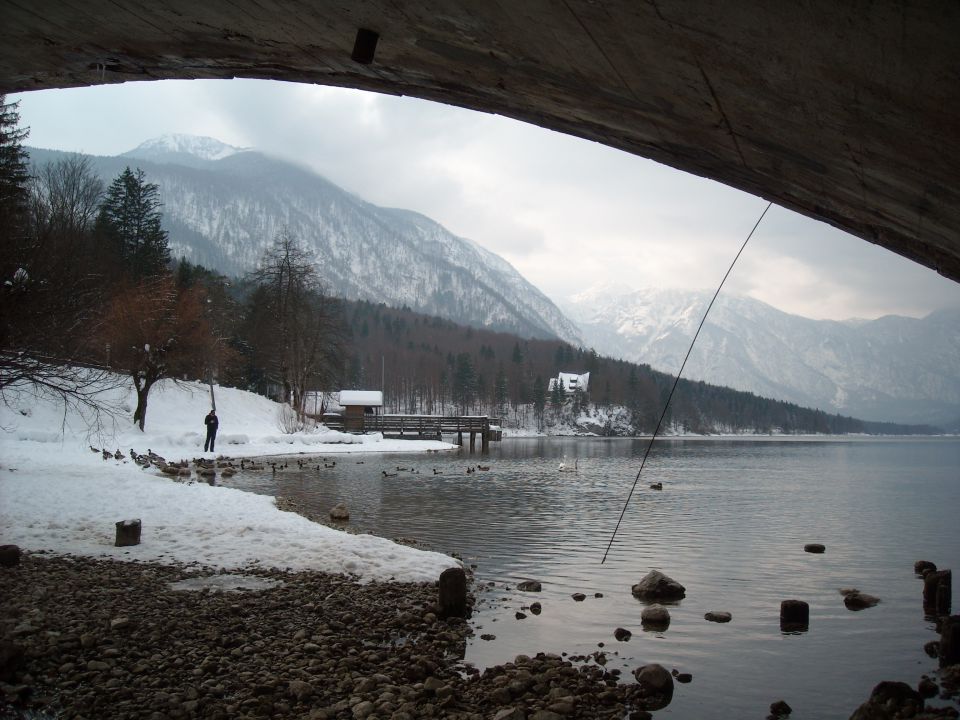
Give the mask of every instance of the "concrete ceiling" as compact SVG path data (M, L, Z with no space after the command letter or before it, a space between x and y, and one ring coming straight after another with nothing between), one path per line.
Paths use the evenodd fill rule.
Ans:
M697 0L202 0L0 0L0 93L166 78L260 78L344 86L419 97L505 115L599 142L737 187L838 227L960 280L960 4L954 0L780 0L732 2ZM351 59L360 28L379 35L371 63Z

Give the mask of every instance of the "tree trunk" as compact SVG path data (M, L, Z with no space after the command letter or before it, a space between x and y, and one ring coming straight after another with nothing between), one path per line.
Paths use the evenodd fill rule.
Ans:
M140 431L144 430L148 396L151 387L154 382L145 380L142 386L136 385L137 401L137 406L134 415L134 423L138 424Z

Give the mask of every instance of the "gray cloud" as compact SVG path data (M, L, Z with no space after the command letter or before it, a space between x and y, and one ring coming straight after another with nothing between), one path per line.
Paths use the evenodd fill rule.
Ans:
M306 164L332 181L373 203L419 211L506 258L547 294L559 298L601 281L644 287L714 288L766 202L722 185L599 145L503 118L413 99L316 86L238 80L234 81L168 81L20 94L22 122L31 127L31 145L104 154L120 153L155 135L176 132L206 135ZM754 296L784 310L821 318L874 317L889 313L919 315L945 305L960 306L960 285L895 255L825 225L777 207L767 216L730 280L729 290Z

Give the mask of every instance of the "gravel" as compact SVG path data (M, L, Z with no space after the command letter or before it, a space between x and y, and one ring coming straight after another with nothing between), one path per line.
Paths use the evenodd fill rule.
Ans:
M344 718L406 719L436 717L484 720L504 711L512 717L619 718L644 706L633 685L622 685L599 664L576 664L558 656L541 654L479 671L462 663L470 627L462 619L436 620L437 585L384 582L359 583L347 576L248 568L242 574L277 583L257 590L174 590L170 584L213 574L204 568L25 553L19 566L0 569L0 717L67 718Z

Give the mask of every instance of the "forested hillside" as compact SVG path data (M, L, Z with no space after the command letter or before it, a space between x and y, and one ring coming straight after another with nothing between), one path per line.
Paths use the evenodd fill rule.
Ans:
M343 309L352 337L344 377L346 387L372 389L383 387L387 412L438 414L490 414L501 417L507 427L571 423L589 408L622 409L632 433L641 434L653 432L674 378L643 365L607 358L559 341L529 339L457 325L449 321L367 302L348 302ZM674 430L698 433L722 432L847 433L908 433L935 432L935 428L865 422L700 382L680 381L666 421ZM565 397L547 391L549 379L561 372L591 373L589 392Z

